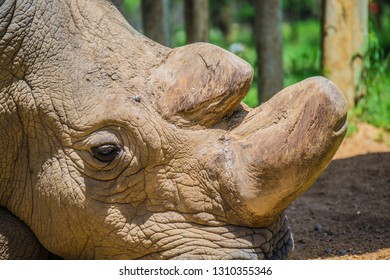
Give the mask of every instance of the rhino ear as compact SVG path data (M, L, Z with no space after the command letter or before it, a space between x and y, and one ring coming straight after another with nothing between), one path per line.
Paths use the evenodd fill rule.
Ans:
M186 127L191 126L198 125L206 127L212 126L225 116L231 113L238 105L249 89L252 81L253 71L252 67L247 63L238 57L218 47L205 43L197 43L174 49L171 51L167 59L151 76L151 82L153 83L154 93L157 94L157 106L160 113L164 118L180 126Z

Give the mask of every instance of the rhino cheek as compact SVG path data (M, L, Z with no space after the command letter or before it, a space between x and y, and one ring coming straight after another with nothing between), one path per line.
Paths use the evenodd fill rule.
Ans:
M142 237L131 231L127 225L128 221L132 221L136 215L137 207L137 201L142 201L144 197L135 195L131 198L120 194L107 196L110 183L97 181L90 178L85 178L74 168L61 166L61 160L52 160L39 176L41 178L37 185L37 189L34 194L34 209L32 217L31 228L45 247L53 253L67 259L88 259L105 258L110 259L122 252L121 258L136 258L140 256L132 250L140 245ZM127 202L127 206L121 206L117 201ZM134 185L135 193L138 187ZM126 247L126 254L122 251Z

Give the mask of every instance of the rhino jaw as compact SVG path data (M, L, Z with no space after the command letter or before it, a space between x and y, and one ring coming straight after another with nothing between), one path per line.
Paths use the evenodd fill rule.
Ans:
M230 135L225 141L225 166L224 185L227 189L225 198L235 212L227 218L234 223L240 225L261 227L271 224L280 213L298 196L310 187L329 163L344 138L347 128L347 107L343 96L333 83L323 77L314 77L284 89L269 101L248 114L241 125L231 131Z

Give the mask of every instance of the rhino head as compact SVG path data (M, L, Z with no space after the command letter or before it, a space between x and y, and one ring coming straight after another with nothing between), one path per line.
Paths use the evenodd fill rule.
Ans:
M77 259L265 259L286 258L294 245L284 213L285 208L311 185L331 160L346 132L346 105L343 97L333 83L321 77L311 78L283 90L257 109L250 109L241 103L251 84L253 71L249 64L227 51L204 42L173 49L159 45L133 30L108 0L63 0L59 1L37 0L1 0L0 5L0 152L0 205L23 221L47 250L64 258Z

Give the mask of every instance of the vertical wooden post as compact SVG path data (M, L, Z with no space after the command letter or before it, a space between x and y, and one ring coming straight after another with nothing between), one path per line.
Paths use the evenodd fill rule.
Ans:
M348 106L352 108L355 104L355 100L364 92L358 92L358 84L360 80L361 71L363 70L363 61L368 29L368 0L323 0L322 40L322 56L321 61L323 74L333 81L340 89L343 93L347 101Z
M255 31L257 54L258 78L258 94L260 102L264 102L271 98L272 96L283 88L283 81L282 38L282 33L281 29L282 21L282 17L281 0L263 1L265 0L254 0L256 12L255 21Z
M209 42L209 13L208 0L185 0L184 3L185 17L186 39L187 43L200 42Z
M142 0L141 6L143 22L143 31L146 36L163 45L169 46L170 44L169 30L168 17L168 0Z

